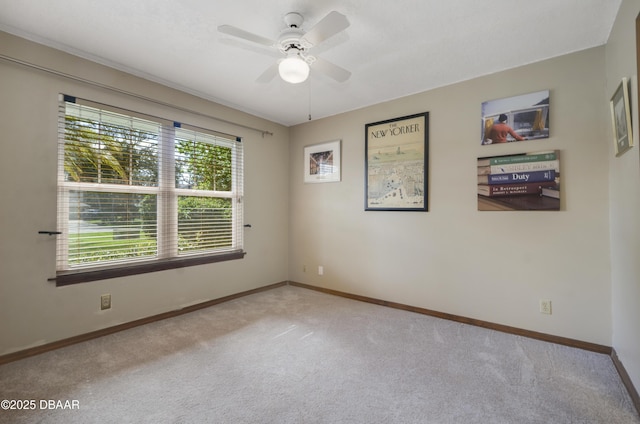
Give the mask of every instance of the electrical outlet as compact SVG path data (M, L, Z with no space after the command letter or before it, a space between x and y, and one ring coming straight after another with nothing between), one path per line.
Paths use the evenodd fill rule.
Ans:
M552 311L551 300L540 299L540 313L547 314L552 314Z
M306 268L306 264L304 264L302 268L302 271L306 273L307 269Z
M101 295L101 310L111 309L111 295L109 294L105 294Z
M319 266L318 267L318 275L321 276L324 274L324 269L322 265L321 265Z

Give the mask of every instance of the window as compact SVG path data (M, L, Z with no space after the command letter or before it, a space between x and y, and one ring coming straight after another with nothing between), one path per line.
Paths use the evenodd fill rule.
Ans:
M58 177L58 210L57 281L59 285L242 257L242 142L234 137L88 102L65 96L60 103Z

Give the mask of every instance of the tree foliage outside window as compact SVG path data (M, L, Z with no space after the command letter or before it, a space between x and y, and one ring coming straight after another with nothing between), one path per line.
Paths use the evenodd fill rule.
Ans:
M106 183L150 186L157 186L158 176L158 134L148 130L117 125L89 119L70 116L66 116L66 135L64 168L67 175L67 180L82 182Z
M178 139L176 142L176 187L202 190L223 191L230 191L232 186L231 159L231 150L229 147L191 140L183 139Z

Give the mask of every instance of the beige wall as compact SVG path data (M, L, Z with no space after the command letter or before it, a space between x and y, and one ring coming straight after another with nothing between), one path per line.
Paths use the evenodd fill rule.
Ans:
M0 118L1 122L0 191L0 355L183 307L192 304L287 280L288 224L288 129L284 127L215 104L0 32L0 54L90 80L223 119L273 132L273 136L262 137L258 132L181 112L0 59ZM246 258L239 260L57 288L46 279L55 275L55 238L36 234L39 230L56 228L57 107L58 92L152 114L241 136L245 144L245 222L253 226L245 231ZM112 293L112 310L99 311L99 300L102 293Z
M610 137L606 129L608 104L603 97L605 47L599 47L419 94L291 128L290 177L291 214L289 274L291 280L347 292L605 345L611 345L611 275L609 251L608 163ZM428 213L364 211L364 124L426 111L430 112L429 207ZM476 157L550 149L561 150L562 191L562 212L478 212L476 200ZM550 89L551 102L550 139L489 146L480 146L480 106L483 101ZM303 146L341 138L343 179L340 183L303 184ZM539 299L552 299L553 315L539 313ZM324 266L324 276L317 275L317 265Z
M636 45L635 20L640 10L640 0L624 0L606 47L606 100L611 97L623 77L630 79L631 83L632 116L633 132L636 146L618 158L614 158L614 148L611 142L608 151L610 174L610 193L612 288L613 346L631 377L636 388L640 388L640 205L639 126L638 113L639 109L637 95L638 79L636 61ZM607 121L607 136L611 131L611 124Z

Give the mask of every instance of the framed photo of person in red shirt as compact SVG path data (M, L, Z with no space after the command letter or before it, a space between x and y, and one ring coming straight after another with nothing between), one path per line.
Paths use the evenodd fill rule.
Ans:
M518 141L549 138L549 91L546 90L527 94L483 102L482 109L481 144L486 145L499 144Z

